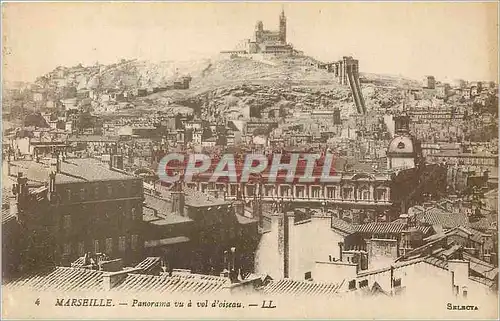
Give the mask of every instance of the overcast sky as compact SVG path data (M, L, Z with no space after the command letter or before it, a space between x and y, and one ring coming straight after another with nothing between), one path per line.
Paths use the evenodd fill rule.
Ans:
M123 58L158 60L194 59L211 56L221 50L232 49L242 39L251 38L257 20L262 20L266 29L277 29L279 12L283 6L288 20L288 41L308 55L324 61L334 61L345 55L354 55L360 62L360 71L403 75L418 79L427 74L435 75L439 80L461 78L471 80L497 80L498 38L497 3L340 3L279 3L270 3L13 3L3 4L3 24L4 80L19 80L30 81L60 65L111 63Z

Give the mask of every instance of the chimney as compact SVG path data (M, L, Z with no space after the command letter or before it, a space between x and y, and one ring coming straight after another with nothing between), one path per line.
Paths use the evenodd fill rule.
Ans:
M171 194L172 208L172 212L179 215L184 216L185 196L185 195L183 191L172 191Z
M139 268L133 268L135 269L124 270L113 272L105 272L103 275L102 284L103 290L108 291L112 289L123 282L129 273L137 272L142 270Z
M344 243L342 242L338 242L339 250L339 254L340 260L342 263L343 259L343 249Z
M113 148L112 146L109 150L110 154L109 155L109 168L110 170L113 169L114 166L113 161L114 155Z
M294 263L291 256L291 250L293 241L293 232L295 217L295 213L292 211L290 211L285 214L285 224L286 224L284 232L284 266L285 272L286 277L290 277L290 271L292 271L292 263Z
M222 277L229 277L230 265L229 259L229 255L228 251L224 251L223 258L224 268L220 275Z
M27 178L23 177L23 173L22 172L18 172L17 182L16 189L17 195L18 205L25 205L24 202L25 197L27 194Z
M114 168L116 169L123 170L124 168L124 166L123 155L111 155L110 158L110 169Z
M468 285L469 269L469 261L461 260L449 260L448 263L448 268L450 272L453 272L454 278L454 286L458 286L459 289L462 289L463 287Z
M361 213L357 210L353 210L352 213L352 223L355 224L360 224L361 222Z
M10 215L17 216L18 212L17 205L17 199L14 197L10 197L9 200L9 211Z
M236 267L236 249L235 247L231 247L230 252L230 265L229 272L229 276L231 283L234 283L238 282L238 270Z
M103 261L99 262L99 267L101 271L111 272L115 272L120 271L123 269L123 264L122 259L117 259L113 260Z
M11 168L10 155L8 156L7 165L6 163L7 167L7 175L10 176L11 176Z
M259 197L254 198L252 209L252 214L253 218L257 218L258 220L258 229L261 230L263 229L263 222L262 203L260 195Z
M294 212L281 212L277 218L278 220L278 247L279 259L282 263L283 273L283 278L289 278L289 274L290 268L289 269L290 257L290 222L294 222Z
M219 199L219 191L216 189L215 188L207 190L208 195L212 196L212 197L217 199L218 197Z
M55 172L51 172L49 175L49 192L48 197L49 195L49 201L51 200L54 195L56 190L56 186L55 182L56 178L56 174Z
M409 223L409 215L404 213L399 216L399 217L403 222L404 224L408 225Z
M60 157L58 152L57 151L55 155L51 160L51 172L54 173L60 173L61 167Z
M235 211L235 213L239 215L244 216L244 202L240 200L237 200L233 202L234 207Z

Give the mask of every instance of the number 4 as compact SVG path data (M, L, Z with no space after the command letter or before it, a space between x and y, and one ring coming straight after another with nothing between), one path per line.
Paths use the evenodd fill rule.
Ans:
M40 304L40 300L38 297L37 300L36 299L35 303L38 307Z

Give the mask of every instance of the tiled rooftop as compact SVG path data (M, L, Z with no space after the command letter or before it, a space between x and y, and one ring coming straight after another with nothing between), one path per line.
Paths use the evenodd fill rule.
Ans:
M116 291L137 293L138 292L150 292L176 294L180 293L201 294L212 294L217 293L223 290L224 286L230 282L228 279L223 279L217 280L197 278L193 277L189 278L177 275L170 276L164 275L159 276L138 274L128 274L124 281L112 290Z
M339 157L334 159L332 166L335 168L336 172L343 172L344 170L356 172L366 172L370 173L378 171L382 171L387 170L387 163L384 158L379 160L375 163L371 163L361 162L355 158Z
M443 269L448 269L448 262L445 260L440 258L434 257L427 257L423 259L426 263L439 267Z
M405 230L407 225L402 223L384 223L372 222L368 223L359 225L355 225L356 231L360 233L387 234L398 234Z
M357 278L363 278L367 276L381 273L386 272L391 270L391 266L395 268L395 269L414 264L422 262L424 260L421 258L413 258L408 260L400 262L397 262L389 266L377 269L362 271L358 273Z
M431 207L422 212L418 212L415 214L417 220L423 223L427 223L433 225L440 225L447 229L456 227L460 226L467 227L470 225L467 215L463 212L455 213L449 212L443 209L436 207Z
M12 214L10 210L10 208L4 208L4 206L2 206L2 224L6 224L11 221L16 219L16 215Z
M80 135L78 136L71 136L67 138L68 142L116 142L119 140L119 136L110 136L90 135Z
M144 273L149 274L153 268L157 267L161 265L161 259L158 257L148 257L135 266L135 268L141 268Z
M220 198L216 198L199 191L185 187L184 191L186 195L186 203L187 205L195 207L214 206L227 204L227 202Z
M331 219L331 227L336 230L340 231L347 234L351 234L357 231L354 225L336 217L332 216Z
M190 240L188 237L184 236L177 236L179 237L174 237L161 239L157 240L151 240L145 241L145 246L146 248L151 247L156 247L160 246L176 244L185 243L189 242Z
M193 221L189 218L178 214L172 214L171 209L172 203L168 200L159 197L144 193L144 200L145 204L144 213L144 219L152 224L159 225L177 224L180 223L189 222ZM154 215L154 211L156 211L156 215Z
M286 279L282 280L272 280L268 284L264 286L262 290L264 294L269 295L273 295L314 296L320 296L325 297L335 295L339 292L343 284L343 282L339 284L329 283L319 283L307 281L298 281Z
M473 276L469 276L469 279L492 288L496 285L497 285L497 282L495 281L486 279L481 277Z
M464 259L469 260L470 262L470 269L482 275L486 278L490 280L493 280L498 274L498 268L491 264L473 256L466 252L464 252Z
M246 224L257 223L258 221L258 219L247 217L249 216L238 215L240 214L235 213L236 219L237 219L239 224ZM250 211L245 208L245 212L252 212Z
M444 238L445 237L449 236L454 235L461 232L462 233L468 236L470 236L473 241L480 243L482 242L482 239L483 233L477 231L470 228L465 228L461 226L459 226L444 232L442 231L439 233L434 234L426 238L425 241L431 241Z
M108 165L91 158L72 158L61 162L61 171L56 176L56 183L65 183L82 182L95 181L118 180L135 179L137 178L114 170L109 169ZM39 162L28 160L14 161L11 166L12 174L14 174L20 171L31 181L42 182L47 182L49 178L50 166L50 159L48 160L42 160Z
M215 206L227 204L228 203L221 198L216 198L200 191L195 190L184 186L183 190L185 194L185 203L187 206L198 207L211 206ZM157 191L161 193L162 197L167 198L165 199L170 199L171 191L167 188L160 185L156 185Z
M20 287L37 291L102 291L102 276L104 272L100 271L86 269L66 267L57 267L32 274L7 283L4 286L5 288Z

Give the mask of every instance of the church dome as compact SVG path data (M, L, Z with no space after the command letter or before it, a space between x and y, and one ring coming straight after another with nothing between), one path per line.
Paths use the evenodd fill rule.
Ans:
M413 137L409 136L398 136L394 138L393 138L388 147L387 153L388 155L393 154L401 154L414 155L416 151L415 144Z

